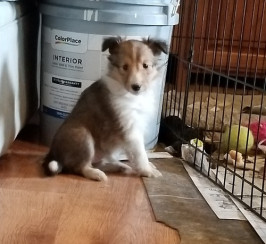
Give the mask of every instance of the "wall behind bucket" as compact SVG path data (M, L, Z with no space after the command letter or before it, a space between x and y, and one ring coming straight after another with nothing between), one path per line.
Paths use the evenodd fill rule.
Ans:
M107 21L101 22L92 18L92 14L88 20L88 10L85 5L82 13L79 13L80 9L61 7L49 4L42 4L41 8L42 16L42 63L41 86L41 120L42 140L44 144L49 145L56 131L71 111L82 91L106 73L108 61L108 52L101 53L101 46L103 39L109 36L120 36L129 39L141 39L144 37L150 37L164 40L170 45L172 30L172 24L170 25L161 20L161 25L144 25L136 24L127 16L118 20L114 16ZM157 111L150 119L150 126L145 137L146 148L151 149L157 142L160 119L162 98L166 69L166 64L156 82L155 92L157 99ZM165 6L145 6L153 9L153 14L161 17L165 15ZM119 12L122 4L118 3L105 6L98 3L96 7L101 8L109 7ZM140 11L137 5L127 4L127 8L131 8L133 12ZM165 55L160 58L162 63L167 63L167 55ZM177 16L173 15L176 21L171 20L171 23L177 23ZM140 13L148 18L149 13ZM167 5L167 9L172 6L172 12L174 5ZM89 7L95 2L91 1ZM68 18L64 17L67 13ZM100 14L97 8L97 13ZM56 0L50 2L56 2Z

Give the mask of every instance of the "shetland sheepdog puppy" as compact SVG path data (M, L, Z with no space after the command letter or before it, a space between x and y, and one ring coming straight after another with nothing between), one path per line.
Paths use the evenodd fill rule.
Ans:
M44 159L43 166L47 175L54 175L64 171L70 173L78 174L90 179L101 181L107 180L107 175L103 172L114 171L122 171L129 174L134 172L141 176L150 177L157 177L162 175L149 161L145 150L144 137L148 119L155 109L154 103L155 99L153 92L152 86L156 85L154 81L158 72L157 61L159 56L162 52L167 53L167 46L164 42L152 39L134 40L123 40L119 37L116 38L112 37L104 40L102 44L102 51L109 50L109 68L107 74L99 80L94 83L82 93L77 103L68 117L58 130L53 139L50 150ZM134 170L129 165L119 161L119 153L125 152L129 160L134 166Z

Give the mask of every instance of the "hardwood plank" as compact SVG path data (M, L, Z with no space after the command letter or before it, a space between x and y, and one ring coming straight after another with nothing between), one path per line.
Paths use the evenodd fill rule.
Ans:
M58 200L63 198L62 194L37 192L18 190L0 189L0 214L1 218L0 233L0 244L7 244L18 243L22 244L41 243L45 244L54 242L58 221L62 211L62 202Z
M83 184L74 195L70 197L66 204L60 220L59 225L56 243L74 243L77 238L79 238L79 243L87 243L88 239L92 243L145 243L178 243L179 238L172 229L167 228L161 224L155 222L152 211L149 204L146 193L143 189L143 184L138 177L109 176L109 183L97 183L97 187L88 187L88 184ZM66 233L71 233L71 235L66 235Z
M94 244L115 243L150 243L181 243L177 231L155 221L149 201L140 177L117 175L108 175L108 182L96 182L72 175L61 175L51 178L43 176L40 165L43 156L47 152L47 148L34 144L19 141L15 141L6 155L0 158L0 214L1 218L0 233L0 243L50 243L90 243Z

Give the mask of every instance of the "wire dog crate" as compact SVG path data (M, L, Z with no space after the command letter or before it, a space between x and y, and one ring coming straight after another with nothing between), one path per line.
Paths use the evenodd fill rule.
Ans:
M265 95L266 79L266 1L262 0L182 0L179 11L180 15L179 25L175 26L168 66L161 125L160 140L174 148L177 155L181 157L182 145L187 143L194 148L194 153L191 163L205 175L229 193L240 200L246 206L266 221L266 188L265 184L266 172L265 166L266 158L266 99ZM200 140L190 141L195 138Z

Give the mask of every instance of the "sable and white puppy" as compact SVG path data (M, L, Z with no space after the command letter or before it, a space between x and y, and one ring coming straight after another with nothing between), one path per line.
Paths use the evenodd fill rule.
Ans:
M106 180L108 176L102 171L108 168L113 168L129 173L132 171L131 167L119 161L117 157L120 151L124 151L135 166L137 173L142 176L151 177L156 177L162 175L149 161L146 154L144 144L144 135L147 124L147 120L154 109L154 99L152 86L157 73L156 59L162 52L167 53L167 47L165 43L160 41L150 39L141 41L133 40L123 40L120 38L106 38L102 45L102 51L109 50L109 70L106 76L94 83L82 93L80 98L70 115L64 122L57 132L52 143L51 148L44 161L43 166L48 175L54 175L64 171L83 175L84 177L96 180Z

